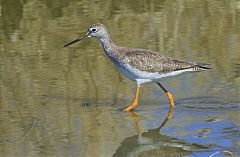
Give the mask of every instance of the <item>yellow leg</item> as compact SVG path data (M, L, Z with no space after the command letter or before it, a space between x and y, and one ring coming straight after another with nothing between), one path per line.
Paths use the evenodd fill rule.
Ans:
M125 109L122 111L127 111L128 112L129 111L138 105L138 104L139 90L140 86L137 86L136 90L136 94L134 100L134 102L129 106Z
M157 83L162 89L168 97L168 98L170 102L170 109L168 114L166 118L166 120L170 119L172 116L174 112L174 99L171 93L166 90L160 83Z

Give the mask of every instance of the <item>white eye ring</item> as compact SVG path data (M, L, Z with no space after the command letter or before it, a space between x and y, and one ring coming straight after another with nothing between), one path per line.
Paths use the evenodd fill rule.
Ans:
M96 28L92 28L91 31L92 32L94 33L98 31L97 30Z

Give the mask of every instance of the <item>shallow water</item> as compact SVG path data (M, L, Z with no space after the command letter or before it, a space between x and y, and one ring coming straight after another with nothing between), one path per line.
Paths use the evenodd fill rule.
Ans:
M240 111L240 51L240 2L236 0L224 1L214 1L210 0L202 1L162 1L157 0L149 1L117 1L109 0L105 1L69 0L55 1L39 0L9 0L1 3L0 46L0 156L6 157L11 156L69 156L92 157L108 157L179 156L240 156ZM176 106L174 116L162 127L161 125L167 115L169 108L168 100L160 88L153 84L142 85L140 91L140 104L133 112L127 113L120 111L131 103L133 99L136 85L119 73L112 63L105 57L97 39L87 39L78 44L63 49L63 45L84 33L90 24L100 22L108 26L111 35L116 44L128 47L136 47L161 51L166 55L184 60L202 62L211 64L212 69L204 72L187 74L165 80L161 83L175 96Z

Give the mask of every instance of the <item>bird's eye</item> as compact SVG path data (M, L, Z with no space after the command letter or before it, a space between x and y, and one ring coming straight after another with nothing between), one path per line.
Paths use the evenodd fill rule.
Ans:
M97 32L97 29L93 28L90 30L93 32Z

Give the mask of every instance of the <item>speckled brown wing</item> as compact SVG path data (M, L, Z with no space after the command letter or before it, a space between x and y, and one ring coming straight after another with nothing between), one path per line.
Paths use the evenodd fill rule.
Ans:
M163 54L157 52L153 52L148 50L138 49L128 49L125 54L125 58L124 60L133 67L142 71L154 72L165 73L181 70L187 69L191 69L193 71L200 71L208 69L207 64L204 64L192 62L187 62L179 60L174 59L163 55Z

